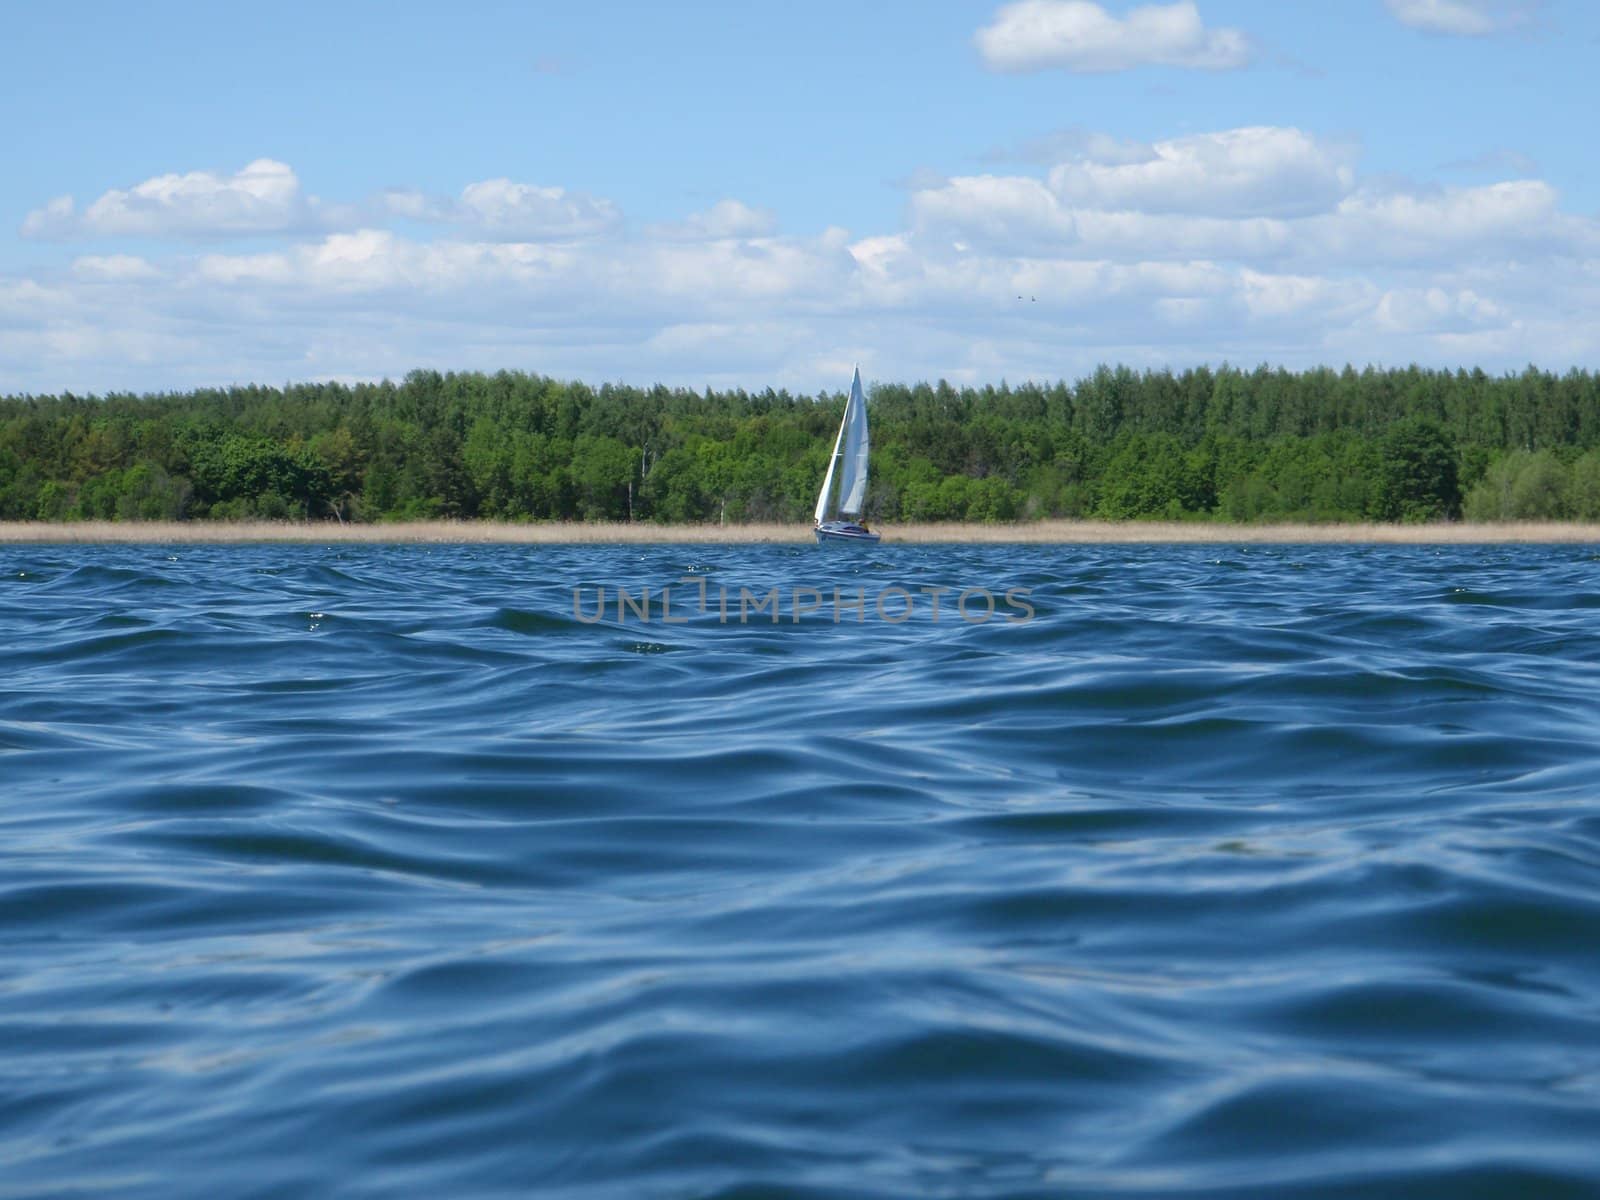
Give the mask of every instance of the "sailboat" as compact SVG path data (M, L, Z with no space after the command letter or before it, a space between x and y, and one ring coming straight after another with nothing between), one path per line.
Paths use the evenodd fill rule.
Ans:
M857 521L862 511L867 481L869 445L865 397L862 388L859 370L856 366L845 411L815 510L815 534L820 545L835 542L877 543L880 536ZM836 473L838 477L836 508L834 502Z

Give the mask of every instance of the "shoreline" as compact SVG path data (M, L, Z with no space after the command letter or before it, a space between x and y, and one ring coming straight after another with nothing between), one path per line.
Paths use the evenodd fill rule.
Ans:
M0 545L83 544L513 544L542 545L597 544L812 544L812 531L803 525L757 524L724 526L580 523L529 523L427 521L378 524L348 524L273 522L0 522ZM1015 524L911 524L882 526L883 544L1396 544L1600 544L1600 524L1573 522L1448 523L1420 525L1284 523L1255 525L1202 522L1050 520Z

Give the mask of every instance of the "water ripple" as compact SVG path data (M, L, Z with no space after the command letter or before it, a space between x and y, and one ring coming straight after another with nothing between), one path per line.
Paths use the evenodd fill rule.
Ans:
M1590 1196L1600 1190L1600 814L1596 559L1586 547L885 547L855 557L798 547L38 547L0 547L0 837L0 1162L0 1195L353 1195L848 1197ZM955 600L965 588L1026 589L1033 620L963 620ZM593 605L597 587L672 590L672 621ZM740 590L782 603L739 619ZM835 613L833 588L866 603ZM797 612L796 588L827 599Z

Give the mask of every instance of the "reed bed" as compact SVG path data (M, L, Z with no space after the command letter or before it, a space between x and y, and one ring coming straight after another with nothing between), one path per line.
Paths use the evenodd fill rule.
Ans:
M801 524L671 525L612 523L528 523L431 521L371 524L268 522L90 522L0 522L0 543L22 544L437 543L586 544L702 543L706 544L811 543L811 529ZM1418 525L1360 524L1234 524L1199 522L1049 520L1014 524L910 524L886 526L881 530L885 544L988 543L1100 544L1130 543L1399 544L1600 543L1600 524L1552 522L1450 523Z

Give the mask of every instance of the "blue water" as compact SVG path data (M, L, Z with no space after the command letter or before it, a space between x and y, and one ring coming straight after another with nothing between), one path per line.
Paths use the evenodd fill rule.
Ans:
M1593 548L887 546L841 552L809 547L0 547L0 1195L767 1197L1600 1196L1600 563ZM1033 618L1003 604L982 624L950 612L963 588L1025 589ZM673 586L671 624L614 606L591 625L597 595ZM738 591L777 588L780 612L738 621ZM867 603L832 611L831 588Z

